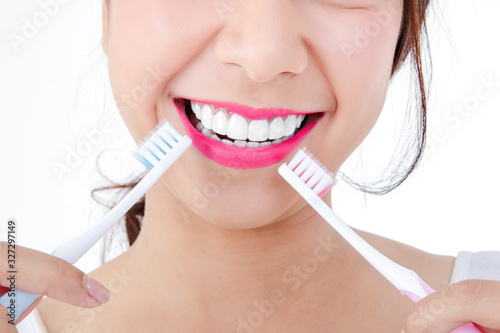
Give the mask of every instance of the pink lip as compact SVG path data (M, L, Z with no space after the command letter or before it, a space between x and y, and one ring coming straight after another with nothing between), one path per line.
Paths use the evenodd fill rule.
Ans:
M258 120L274 118L275 117L285 117L289 115L309 114L321 112L319 111L300 111L284 109L276 108L264 108L256 109L249 107L233 103L202 100L195 100L187 98L181 97L184 99L188 99L195 102L205 104L209 104L219 108L222 108L248 119Z
M204 155L217 163L227 167L242 169L252 169L268 167L281 161L293 151L305 138L318 122L322 115L318 119L301 130L293 137L281 143L264 147L257 147L253 148L232 146L215 140L204 135L194 128L183 109L173 101L180 115L182 123L187 134L192 140L195 147Z

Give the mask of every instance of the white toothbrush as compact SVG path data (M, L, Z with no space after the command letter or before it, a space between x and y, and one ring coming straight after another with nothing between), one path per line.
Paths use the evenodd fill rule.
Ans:
M279 173L333 228L358 252L391 283L405 295L409 297L415 303L426 296L434 292L415 272L400 265L387 258L376 250L363 239L338 217L326 203L320 198L334 186L334 180L326 169L313 160L305 150L299 150L292 160L288 164L284 163L279 168ZM468 323L452 331L452 333L458 333L473 332L482 333L474 323Z
M77 262L123 215L148 191L165 172L186 150L192 143L191 139L187 136L183 136L167 121L156 127L139 147L135 153L136 158L150 170L144 178L110 211L95 225L79 236L57 247L51 254L65 260L72 264ZM15 321L40 295L31 294L16 289L15 295L12 299L15 303L15 317L11 320ZM9 291L0 298L0 303L7 308L11 303L11 297L8 296Z

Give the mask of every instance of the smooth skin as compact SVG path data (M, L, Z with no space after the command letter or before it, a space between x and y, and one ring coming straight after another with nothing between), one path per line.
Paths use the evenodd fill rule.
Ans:
M143 228L137 240L128 251L89 274L107 287L113 294L109 302L97 308L85 308L64 304L74 297L82 297L79 289L59 300L45 299L38 308L49 332L292 332L400 332L404 328L406 333L445 332L472 320L488 328L484 332L500 332L500 281L470 281L448 286L455 258L429 254L391 240L359 231L360 235L386 256L418 273L437 292L415 305L397 291L368 264L281 179L277 172L278 165L260 169L235 172L213 162L193 148L185 153L147 194ZM184 133L172 100L174 96L203 100L222 100L259 108L277 107L295 110L319 110L325 115L303 143L332 171L336 171L372 129L382 109L391 75L391 68L402 16L402 0L268 0L236 1L110 0L104 2L103 49L107 56L113 93L131 135L139 142L165 117ZM46 280L50 270L44 266L34 269L26 265L24 276L33 281L44 281L45 287L32 286L40 292L75 286L76 273L57 283ZM209 183L219 184L219 191L203 206L198 194ZM378 22L378 29L364 44L357 43L360 31ZM49 261L49 255L39 255L39 262ZM61 269L70 272L76 268L64 265ZM379 21L381 12L387 19Z

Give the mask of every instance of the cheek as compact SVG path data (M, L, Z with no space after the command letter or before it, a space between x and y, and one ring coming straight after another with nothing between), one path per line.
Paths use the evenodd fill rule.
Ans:
M391 74L392 64L400 28L402 6L396 6L393 1L392 6L370 10L358 10L341 12L316 23L321 25L321 29L314 29L323 33L310 34L316 38L311 44L317 49L313 50L318 56L320 66L328 81L337 105L333 116L328 117L322 125L326 127L328 149L335 152L331 158L331 165L341 165L364 139L373 127L379 116L384 103Z
M141 141L158 122L156 115L157 104L165 93L165 88L178 72L196 55L199 48L205 45L204 40L208 40L211 33L209 28L214 29L219 19L211 4L207 2L193 6L189 2L179 1L139 0L113 2L110 11L108 34L108 45L107 50L110 80L114 96L118 107L132 135L136 141ZM190 24L189 17L198 17L197 24Z

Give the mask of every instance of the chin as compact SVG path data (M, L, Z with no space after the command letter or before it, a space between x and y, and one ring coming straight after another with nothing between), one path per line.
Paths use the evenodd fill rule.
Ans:
M276 187L272 192L266 195L262 195L265 190L260 191L260 196L251 190L239 190L238 194L234 194L229 191L221 194L217 197L206 203L202 210L199 206L193 206L191 209L200 219L218 227L226 229L238 230L255 229L268 226L281 220L283 216L287 215L287 211L292 207L292 202L282 195Z

